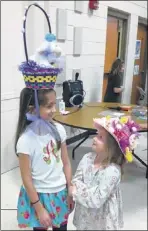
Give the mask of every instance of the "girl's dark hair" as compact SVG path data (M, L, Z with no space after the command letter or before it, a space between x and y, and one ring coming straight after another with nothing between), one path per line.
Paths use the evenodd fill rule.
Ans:
M26 128L31 122L27 121L26 114L29 110L29 106L31 106L35 107L35 103L34 90L32 89L27 88L23 88L23 89L20 94L20 99L19 112L19 116L18 120L16 133L15 140L15 150L16 152L16 147L18 140L21 135L25 130ZM56 92L52 89L42 89L37 91L39 107L41 105L43 106L47 104L47 99L46 95L49 93L54 92L56 95ZM57 141L58 150L60 148L61 144L62 143Z
M108 156L106 161L108 162L106 163L113 163L118 165L119 167L120 165L122 175L123 173L123 167L126 161L124 155L121 150L117 142L114 137L110 134L108 132L107 137L107 148Z
M119 75L121 71L122 67L124 63L121 59L118 58L113 62L110 73L114 75Z

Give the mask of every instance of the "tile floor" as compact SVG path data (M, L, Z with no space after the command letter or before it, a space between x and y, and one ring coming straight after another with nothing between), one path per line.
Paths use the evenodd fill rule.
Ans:
M121 186L123 195L124 213L124 219L125 223L124 230L147 230L147 181L145 177L145 168L135 160L132 164L126 165L125 170L125 174L122 181ZM1 185L1 230L20 230L17 226L16 215L16 206L19 189L21 182L19 170L18 168L2 175L1 180L2 178ZM73 172L75 172L76 167L80 160L84 154L90 151L91 138L84 143L84 145L77 149L76 153L75 160L71 160L73 169ZM146 146L147 140L146 136L141 136L140 145L136 152L143 160L147 161L147 155ZM73 214L72 213L69 219L68 230L76 230L72 223ZM69 149L70 157L71 159L71 155L72 145L67 149Z

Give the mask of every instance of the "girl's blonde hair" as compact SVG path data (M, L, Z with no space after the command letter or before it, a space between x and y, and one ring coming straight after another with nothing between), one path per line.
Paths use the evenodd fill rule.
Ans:
M106 145L107 157L104 161L104 164L109 164L113 163L119 165L121 169L121 173L123 174L123 167L126 161L124 155L121 150L117 142L113 136L107 132L107 141Z

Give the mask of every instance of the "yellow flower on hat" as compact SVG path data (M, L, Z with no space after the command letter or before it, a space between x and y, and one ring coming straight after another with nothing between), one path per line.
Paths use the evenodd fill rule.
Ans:
M121 117L120 120L121 125L122 124L126 124L128 121L128 117Z
M133 157L132 153L127 146L125 154L125 158L126 158L128 162L132 162L133 161Z
M107 117L106 115L106 120L110 120L111 118L111 116L109 114Z

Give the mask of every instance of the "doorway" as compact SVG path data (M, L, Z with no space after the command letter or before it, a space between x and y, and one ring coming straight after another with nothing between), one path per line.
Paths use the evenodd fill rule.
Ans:
M134 66L133 81L132 85L131 102L132 104L136 104L139 97L140 96L137 87L138 86L145 90L146 80L147 61L147 29L145 25L140 24L138 25L137 38L135 52L135 61Z
M108 15L107 22L107 26L106 43L105 60L104 71L103 88L102 95L102 99L104 99L104 96L105 94L108 81L108 75L110 71L112 64L115 60L117 57L122 59L123 61L125 56L126 38L127 20L128 19L121 19L121 18L110 15Z

